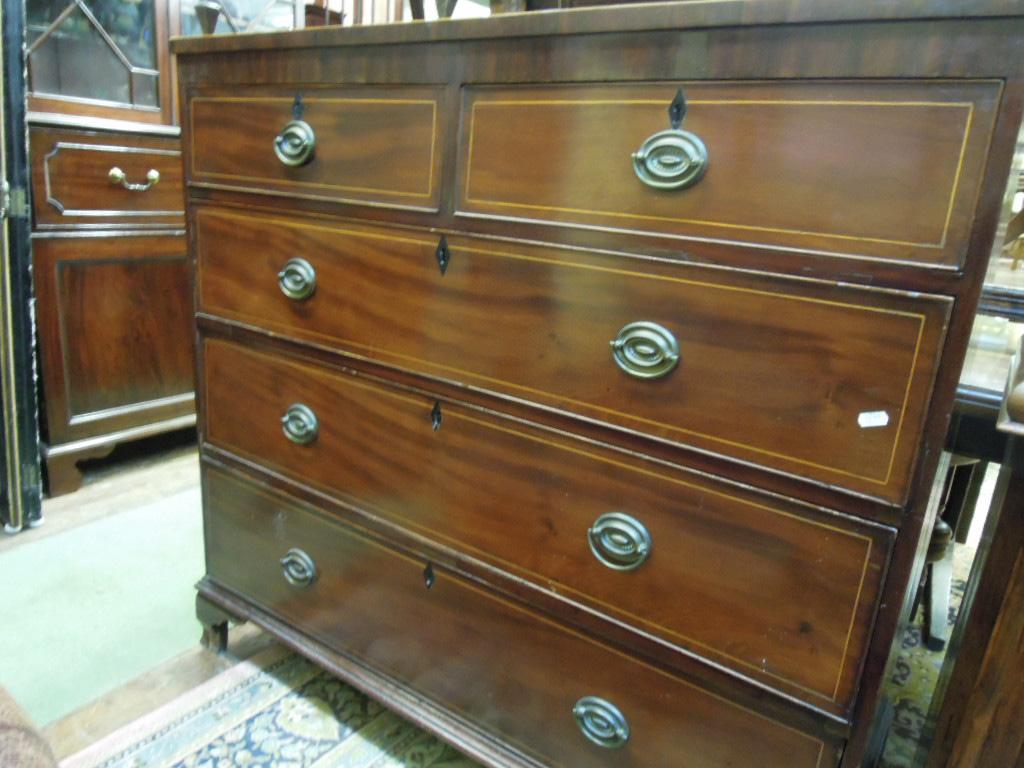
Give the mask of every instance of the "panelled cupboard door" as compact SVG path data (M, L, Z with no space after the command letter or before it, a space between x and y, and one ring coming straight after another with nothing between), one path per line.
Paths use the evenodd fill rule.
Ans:
M308 507L221 470L207 469L204 474L208 578L238 593L307 634L449 710L544 765L566 768L665 768L666 764L707 768L823 768L836 765L839 745L766 717L586 637L531 610L509 602L453 574L383 544L328 519Z
M465 89L459 157L459 213L474 217L529 220L550 225L603 229L800 250L830 257L850 256L944 268L961 267L1002 86L997 81L891 81L703 82L471 87ZM675 99L679 126L673 133L671 112Z
M384 229L198 207L193 214L200 312L329 346L345 353L541 406L676 445L693 448L897 503L906 495L952 301L948 298L701 267L633 256L490 241L461 236ZM286 294L279 281L292 278L298 258L312 271L316 289L308 295Z
M191 413L194 408L193 326L190 281L184 237L134 235L130 236L37 238L32 242L43 382L46 399L47 439L51 445L109 433Z

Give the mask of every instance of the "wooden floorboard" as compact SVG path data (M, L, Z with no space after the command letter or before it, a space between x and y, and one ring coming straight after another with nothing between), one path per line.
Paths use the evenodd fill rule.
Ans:
M155 668L44 728L43 733L59 760L83 749L102 738L167 703L273 644L271 638L256 627L247 624L232 628L229 634L229 647L225 654L217 654L198 645L200 626L196 624L197 647Z

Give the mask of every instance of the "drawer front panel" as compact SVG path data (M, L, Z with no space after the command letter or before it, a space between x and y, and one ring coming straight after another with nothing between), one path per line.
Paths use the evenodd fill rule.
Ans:
M319 89L301 91L301 106L296 106L296 91L238 91L197 95L190 100L191 154L189 181L351 202L362 202L434 210L438 208L441 159L440 114L441 89L434 88L368 88L327 90ZM299 118L312 133L312 154L299 165L290 166L277 156L276 143L288 124ZM293 137L295 153L308 144L308 137Z
M38 229L47 229L87 225L133 225L182 227L184 223L184 197L180 140L139 136L42 128L33 128L31 132L35 222Z
M663 766L668 754L677 762L711 768L744 765L812 768L836 763L835 747L757 714L621 654L524 609L512 605L438 568L426 579L424 562L409 558L320 517L305 507L209 468L204 475L208 576L290 621L302 630L388 675L491 732L495 732L546 764L577 768ZM601 748L587 741L574 723L573 708L585 696L597 696L617 706L628 723L629 739L618 749ZM290 554L292 580L301 583L311 561L317 573L308 587L292 585L283 577L281 560Z
M940 298L701 268L637 258L450 237L444 250L445 271L439 269L437 236L197 210L195 214L200 311L330 345L349 353L501 395L514 397L655 438L897 502L904 500L951 301ZM629 336L636 321L652 322L669 333L678 345L678 364L659 378L641 378L620 370L623 355L609 343ZM316 271L315 293L302 301L286 298L277 281L284 265L299 255ZM641 359L646 352L642 334L632 340Z
M890 544L889 532L695 478L689 474L493 417L453 404L399 391L347 375L256 352L211 338L204 344L206 439L215 446L327 491L363 509L499 567L743 674L842 715L853 699ZM318 423L315 439L302 445L286 438L280 419L295 403L311 410ZM636 543L638 556L620 550Z
M1001 87L997 82L919 82L691 83L469 88L465 96L460 161L459 207L466 214L743 243L945 267L962 264ZM707 151L706 173L688 188L664 189L645 185L634 170L634 155L651 135L670 128L668 108L680 86L689 102L681 128L698 136Z

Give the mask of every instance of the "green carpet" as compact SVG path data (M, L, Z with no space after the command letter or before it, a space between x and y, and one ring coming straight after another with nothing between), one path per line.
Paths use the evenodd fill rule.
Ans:
M197 644L200 630L194 615L194 584L203 573L202 524L199 492L196 488L0 553L0 575L5 589L0 626L0 684L7 688L38 726L46 725Z

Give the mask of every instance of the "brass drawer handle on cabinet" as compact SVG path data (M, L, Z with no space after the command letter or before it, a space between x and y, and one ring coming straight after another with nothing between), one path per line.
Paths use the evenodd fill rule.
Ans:
M596 696L588 696L578 700L573 709L573 715L580 730L585 737L598 746L610 749L620 748L628 742L630 735L630 729L627 721L622 712L613 704Z
M300 587L308 587L315 581L318 575L316 565L310 556L301 549L292 548L279 560L283 575L287 582L293 586Z
M291 258L283 267L277 276L280 289L284 295L291 299L298 301L308 298L316 291L316 272L313 266L306 260L302 258Z
M679 362L679 346L674 336L667 328L652 322L640 321L625 325L618 333L615 339L610 342L615 363L625 372L637 378L646 379L660 378L671 372Z
M618 512L611 512L599 516L588 532L588 539L592 552L601 563L612 569L626 571L636 569L648 559L652 546L652 539L646 527L638 520L629 515Z
M295 444L304 445L311 443L316 439L318 432L318 420L313 410L302 404L292 404L281 419L284 435Z
M315 134L311 126L303 120L295 119L288 122L274 140L274 151L280 161L285 165L291 167L297 167L306 164L313 158L316 144Z
M696 134L679 128L686 113L686 101L681 88L668 108L671 128L651 135L632 156L634 171L641 182L652 188L666 190L686 188L696 184L703 176L708 166L708 151L703 141Z
M146 191L160 182L161 175L157 169L150 169L146 175L146 183L134 183L128 182L126 173L120 168L115 166L110 169L108 173L108 179L111 185L120 186L129 191Z

